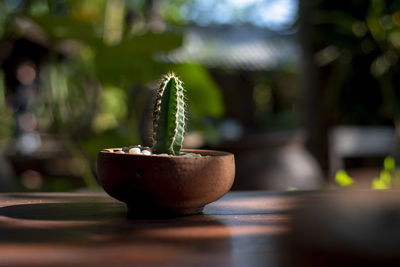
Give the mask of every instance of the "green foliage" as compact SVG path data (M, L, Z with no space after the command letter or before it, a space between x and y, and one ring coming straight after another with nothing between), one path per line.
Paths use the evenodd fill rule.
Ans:
M318 22L312 19L313 27L312 46L321 50L315 51L315 62L321 70L321 79L326 81L319 90L324 93L323 98L324 114L328 114L326 120L338 124L373 124L377 125L387 124L397 117L400 111L400 99L398 78L400 49L400 6L398 1L387 1L381 0L367 1L351 0L349 1L313 1L316 9L311 12L320 18Z
M166 153L174 155L179 155L183 141L185 128L185 108L184 89L181 81L173 73L164 76L161 82L160 87L157 93L154 105L153 116L153 151L156 153Z
M100 81L104 83L121 84L128 84L134 82L147 82L156 79L159 72L163 72L167 70L167 66L155 60L153 56L157 53L167 52L178 47L182 44L182 36L174 33L157 33L148 32L138 35L129 35L122 39L119 43L112 45L105 43L101 35L94 25L68 17L56 16L48 14L39 17L35 17L35 21L44 29L54 43L60 43L71 39L76 40L85 46L80 55L85 60L87 65Z
M124 40L119 44L114 46L100 45L93 47L95 56L93 62L94 71L99 80L105 83L131 83L132 81L139 82L147 82L158 78L158 73L167 71L168 66L159 62L155 61L154 56L157 53L161 53L169 51L180 46L183 38L179 35L170 33L161 34L147 33L140 36L135 36L131 38Z
M395 162L394 158L393 158L389 156L387 157L385 157L384 162L384 170L389 172L394 170L396 168L395 163Z
M4 80L4 76L2 72L0 72L0 113L2 114L0 117L0 140L4 138L8 138L12 135L13 127L13 121L12 114L11 110L7 107L5 99L5 95Z
M350 177L345 170L340 170L336 173L335 178L335 180L340 186L345 187L350 186L355 183L354 182L353 178Z
M176 71L185 83L185 87L188 91L186 96L190 104L189 106L190 110L190 115L199 118L206 116L221 117L224 113L223 97L221 91L207 70L201 66L193 64L182 64L173 66Z
M391 182L392 178L390 173L389 172L384 170L385 171L381 171L380 175L378 178L374 178L372 182L372 189L387 189L391 188Z
M380 173L379 177L373 179L371 187L377 190L388 189L398 187L400 186L400 170L396 169L395 159L389 156L384 158L383 169ZM335 174L335 179L336 183L343 187L350 186L354 184L354 179L349 176L344 170L340 170Z
M118 126L118 121L122 119L126 116L127 112L127 101L126 91L120 88L112 86L105 86L99 102L100 102L99 113L95 114L94 118L92 122L92 129L97 133L112 129Z
M398 171L399 170L396 170L395 160L391 157L389 156L384 159L384 168L381 172L379 177L372 180L372 189L388 189L399 186L400 178Z
M33 17L36 23L38 23L41 27L46 33L52 43L58 43L62 41L67 39L76 40L92 45L96 45L101 39L101 35L97 32L95 30L94 26L83 21L78 20L70 16L59 16L47 13L42 15Z
M74 159L74 166L83 179L88 188L92 190L97 190L98 186L92 172L91 167L79 145L79 141L73 137L85 135L91 132L90 127L95 111L97 87L95 83L89 83L83 90L82 80L87 77L83 71L72 67L67 64L59 65L50 65L43 69L41 86L42 85L40 93L42 97L37 106L37 111L39 119L46 119L50 116L54 124L56 133L63 138L65 147Z
M391 180L390 173L388 177L387 173L383 174L382 171L380 177L376 178L375 177L372 181L372 189L376 189L378 190L385 189L389 189L391 185Z
M189 5L193 4L191 0L171 0L169 1L161 1L161 12L164 18L164 19L173 24L181 24L188 23L188 19L187 18L189 12L188 11Z
M40 81L38 95L33 104L33 111L37 117L41 132L55 134L62 137L69 152L76 159L74 167L84 179L88 187L93 187L93 171L98 151L106 147L119 147L124 144L144 143L144 139L149 136L148 118L151 112L148 108L152 93L150 89L152 82L159 78L159 74L174 68L188 84L190 109L187 114L195 125L196 131L211 132L210 128L201 119L206 116L218 117L223 114L223 102L220 90L206 69L201 66L190 64L172 65L158 60L160 54L166 53L181 46L183 38L179 32L169 29L153 30L150 13L154 10L147 0L73 0L60 1L44 0L22 1L20 7L11 8L5 2L0 0L0 35L12 40L26 34L43 38L49 50L48 58L40 67ZM12 135L13 125L13 113L5 106L4 91L1 75L0 80L0 139L6 138ZM30 32L30 28L22 28L33 22L36 31ZM118 32L117 39L114 31Z

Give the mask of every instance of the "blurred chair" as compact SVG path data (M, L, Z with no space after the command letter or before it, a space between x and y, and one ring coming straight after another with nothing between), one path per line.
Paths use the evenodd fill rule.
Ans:
M329 133L329 154L330 174L333 178L338 170L346 168L345 163L345 158L364 158L392 156L396 158L398 154L398 142L396 136L396 130L392 127L355 126L339 126L331 129Z

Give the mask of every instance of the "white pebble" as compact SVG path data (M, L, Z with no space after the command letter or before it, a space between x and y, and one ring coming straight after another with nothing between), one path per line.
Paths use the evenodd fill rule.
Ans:
M148 150L143 150L140 152L144 155L151 155L151 152Z
M141 152L140 148L134 147L129 150L129 154L141 154Z
M116 153L125 154L125 152L121 150L117 150L119 151L116 151Z

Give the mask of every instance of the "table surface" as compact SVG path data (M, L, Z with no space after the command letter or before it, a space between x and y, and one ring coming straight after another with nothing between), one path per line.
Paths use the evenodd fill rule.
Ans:
M152 219L134 219L126 217L126 208L124 204L113 199L102 193L14 193L0 194L0 266L109 266L113 265L146 266L276 266L281 256L278 249L279 238L287 234L290 229L290 217L288 213L294 204L297 195L286 192L251 191L246 192L231 192L219 200L206 206L203 214L176 218Z

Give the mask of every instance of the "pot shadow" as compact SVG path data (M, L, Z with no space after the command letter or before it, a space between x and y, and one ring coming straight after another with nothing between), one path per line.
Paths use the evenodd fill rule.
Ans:
M126 209L122 203L112 203L90 202L74 202L70 203L53 203L25 204L9 206L0 208L0 216L4 216L17 219L37 220L58 221L90 221L94 220L99 221L121 217L123 217L126 213Z
M193 229L216 230L219 234L215 238L229 239L229 231L222 221L212 216L197 215L182 217L163 217L157 216L152 218L144 217L134 219L127 216L127 208L123 203L73 202L71 203L43 203L14 205L0 208L0 243L8 242L27 243L46 243L51 242L74 243L87 243L99 245L106 243L129 243L134 242L147 243L158 242L178 245L180 241L184 242L187 235ZM202 236L191 235L192 240L203 239ZM172 235L163 233L164 229L169 233L176 233Z
M179 213L179 211L175 211L170 209L161 207L156 205L146 205L142 206L128 206L127 214L126 215L128 219L135 220L135 219L142 220L150 220L175 219L184 218L188 216L199 215L204 215L202 209L186 214Z
M5 193L3 194L6 198L11 199L17 199L15 200L23 199L35 201L38 200L44 200L48 202L51 201L57 202L61 201L76 202L88 202L88 200L98 202L108 202L107 198L103 197L107 195L100 193L81 193L83 194L77 193L48 193L44 194L40 193L28 193L22 192L24 193ZM113 198L108 197L110 201Z
M73 202L71 203L48 203L15 205L0 208L0 244L14 243L25 244L31 244L70 245L88 248L92 247L117 246L124 250L140 251L143 246L156 249L162 247L179 253L179 257L183 258L200 253L211 257L215 256L219 266L229 265L234 261L246 262L255 255L264 262L269 262L269 254L261 255L258 247L251 246L254 242L268 246L272 235L264 233L257 234L247 233L236 235L232 228L276 225L276 222L253 220L252 218L242 219L227 215L218 216L202 214L178 217L136 218L128 217L126 207L123 203ZM242 247L246 247L245 253L246 257L242 258ZM150 250L149 255L158 252Z
M122 203L81 202L72 202L70 203L47 203L25 204L7 206L0 208L0 242L36 243L47 242L73 242L77 240L83 240L86 235L93 235L100 232L107 232L106 229L99 229L104 222L122 218L126 213L126 209Z

